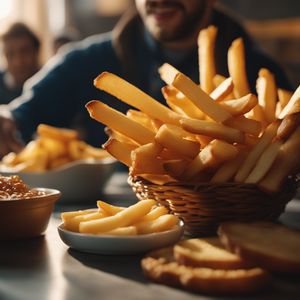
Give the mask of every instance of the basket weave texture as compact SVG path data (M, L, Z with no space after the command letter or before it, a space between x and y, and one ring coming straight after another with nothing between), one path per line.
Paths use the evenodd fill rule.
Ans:
M219 224L226 221L240 221L247 222L261 220L275 221L284 210L287 203L292 199L295 194L297 186L297 181L293 179L287 181L280 192L271 195L262 191L254 184L235 183L233 182L218 184L203 183L195 185L186 183L178 184L171 183L163 185L157 185L137 177L128 176L128 182L140 200L147 199L154 199L161 205L165 206L173 213L178 216L184 221L186 233L194 235L211 235L216 234Z

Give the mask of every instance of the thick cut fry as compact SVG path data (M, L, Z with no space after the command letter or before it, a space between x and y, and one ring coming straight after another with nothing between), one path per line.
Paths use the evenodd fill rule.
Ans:
M217 28L211 25L205 29L201 30L198 37L198 51L199 67L199 71L200 85L204 92L208 93L208 94L212 92L214 88L213 79L216 74L216 69L214 56L216 56L214 52L217 32Z
M279 118L282 119L287 115L295 113L300 112L300 84L299 86L296 90L287 104L280 113Z
M261 125L263 128L267 127L268 124L262 107L258 104L254 107L254 108L247 113L246 112L245 116L250 119L255 120L261 123Z
M194 158L199 152L200 148L200 144L197 142L191 141L183 138L181 134L179 133L178 135L178 131L182 130L181 128L174 125L167 124L163 124L165 125L161 126L155 137L155 140L165 148L169 149L175 152L179 153L184 157Z
M232 145L220 140L214 140L204 148L187 167L184 172L182 176L185 180L189 180L193 179L196 175L205 169L216 166L225 161L230 160L237 156L238 152L239 152L237 148Z
M136 226L126 226L128 227L124 227L116 228L110 231L100 233L102 234L100 235L105 235L122 236L134 236L138 234Z
M129 144L135 145L136 147L140 145L139 144L130 138L126 136L123 134L119 133L119 132L108 127L105 127L104 131L108 136L110 138L115 139L121 142L123 142Z
M213 183L219 183L226 182L230 181L234 177L244 160L246 156L246 152L244 151L240 151L240 153L232 160L227 161L220 167L219 167L217 171L211 179L210 182Z
M288 115L284 118L278 128L276 138L278 140L285 140L289 138L290 136L296 129L300 124L300 112L294 114Z
M258 95L258 99L259 105L263 108L264 114L268 123L270 123L274 121L276 117L275 118L275 113L277 98L277 90L274 75L266 69L262 68L259 72L259 76L257 80L256 87L256 88Z
M125 207L123 207L115 206L100 200L98 200L97 203L97 207L108 214L109 215L114 215L125 209Z
M231 77L229 77L222 82L210 93L210 97L216 101L218 102L222 101L228 97L232 92L233 90L233 82Z
M179 178L184 172L184 171L189 163L191 162L187 160L170 160L164 162L163 165L164 168L169 175L175 178Z
M161 216L154 220L150 221L146 221L138 223L135 225L139 234L147 234L152 233L165 231L169 230L174 226L178 224L179 220L177 216L169 214L167 214Z
M300 143L300 127L298 127L290 137L281 147L278 155L276 159L271 168L264 178L259 182L259 186L264 190L268 192L274 193L279 191L282 185L289 175L293 175L299 171L300 165L299 155Z
M158 207L153 208L150 212L143 217L141 218L141 222L148 221L152 221L158 218L163 215L166 215L168 213L168 209L166 207L162 206L158 206Z
M113 216L110 216L102 219L83 222L81 222L79 227L79 231L83 233L97 233L106 232L114 229L119 227L123 227L131 225L135 223L150 211L155 204L155 200L143 200L127 208Z
M91 212L95 212L95 209L88 209L86 210L70 211L66 212L62 212L60 215L61 218L63 222L70 220L70 219L75 217L76 216L90 214Z
M256 96L252 94L248 94L248 95L242 97L238 99L225 100L221 102L220 101L220 105L230 112L233 116L237 116L245 114L257 105L258 101Z
M71 129L59 128L45 124L39 124L37 128L37 132L39 136L44 137L51 138L56 140L67 141L74 139L78 139L78 132L74 130Z
M218 123L200 120L191 119L185 118L184 118L180 120L180 122L184 130L194 133L202 135L206 135L213 138L222 139L228 142L232 143L236 142L239 143L243 143L244 139L244 136L242 132L238 130Z
M181 115L187 116L193 118L199 119L203 119L206 117L205 116L202 111L201 111L183 94L176 89L171 86L166 86L162 88L162 92L165 99L169 107L176 112Z
M249 134L255 135L257 136L261 131L262 130L261 123L255 120L252 119L248 119L242 115L240 116L234 117L226 121L225 124L226 125L228 126Z
M189 78L170 65L168 64L163 64L159 69L160 76L167 84L171 85L177 89L185 95L197 108L208 116L212 119L217 122L223 122L231 117L231 114L215 102L209 95L202 91L200 87Z
M280 102L278 102L276 103L275 116L277 120L278 118L278 117L280 114L283 108L284 107L282 107Z
M279 102L281 106L282 110L285 107L291 98L293 94L293 93L284 89L280 89L280 88L277 90Z
M143 173L154 174L164 174L166 173L163 167L163 161L157 157L163 148L159 143L153 142L155 143L150 143L139 147L132 151L131 155L132 165L130 172L132 175L145 174Z
M111 108L105 104L99 101L94 100L87 103L86 107L91 117L101 123L129 137L135 141L140 144L146 144L152 142L154 138L155 134L151 131L145 127L134 121L130 119L121 113Z
M218 74L216 74L213 79L213 82L216 89L220 84L226 80L226 77L222 75Z
M95 211L97 212L91 212L87 214L80 214L82 215L75 216L72 218L67 219L64 223L64 227L67 231L68 230L76 232L79 232L80 223L83 222L85 222L93 220L98 220L107 217L107 215L105 212L101 212Z
M245 61L246 63L245 57L245 53L243 39L239 38L234 40L228 51L228 68L231 79L232 78L234 86L234 94L236 98L240 98L250 93L249 83L248 82Z
M110 154L119 161L126 165L127 166L131 166L132 163L131 158L131 151L132 151L137 148L137 146L123 142L113 139L110 138L106 143L101 146Z
M251 150L249 154L242 165L235 177L235 181L238 182L244 182L252 170L261 155L271 142L275 136L278 128L279 124L278 122L274 122L268 126L266 130L260 138L258 142Z
M157 131L155 126L154 126L152 121L153 121L148 115L140 111L129 109L126 114L127 117L139 123L150 130L154 132L156 132Z
M268 146L261 155L254 168L246 179L244 183L258 183L265 175L271 167L275 160L279 152L280 147L283 143L280 141L275 141Z
M94 81L94 85L98 88L105 91L110 94L114 96L120 100L136 108L145 113L152 118L160 120L166 123L174 124L178 124L179 120L179 115L174 112L151 97L133 85L121 78L114 74L107 72L102 72Z

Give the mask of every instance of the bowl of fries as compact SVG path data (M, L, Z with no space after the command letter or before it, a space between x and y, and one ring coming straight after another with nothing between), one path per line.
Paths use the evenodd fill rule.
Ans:
M0 164L0 170L2 174L9 175L18 175L30 186L41 186L47 188L52 188L60 190L62 194L62 202L83 202L89 200L96 200L102 192L105 185L114 171L116 166L116 160L112 157L104 150L93 147L78 138L78 133L74 130L58 128L44 124L39 124L37 131L37 135L36 139L28 143L20 153L10 153L3 158Z
M98 208L76 211L65 212L61 214L63 222L58 228L59 235L64 243L72 248L85 252L101 254L116 255L125 255L141 253L174 244L180 239L183 233L184 224L177 216L168 213L168 211L165 207L156 205L156 201L147 199L127 207L114 206L103 201L97 201Z
M43 188L29 188L19 176L0 176L0 239L10 240L19 239L30 238L42 235L46 229L56 201L60 198L61 194L58 190Z
M295 177L300 171L299 151L300 147L300 86L294 93L278 88L273 74L263 67L259 72L255 91L250 89L247 77L243 39L239 38L233 41L228 51L228 68L230 77L226 78L217 73L214 58L214 48L217 29L211 26L199 33L200 85L166 62L159 69L159 74L166 85L162 90L167 105L162 104L130 83L114 74L107 72L101 73L94 81L95 86L135 108L123 114L101 102L94 100L87 103L86 107L92 118L109 127L109 139L103 146L110 154L129 168L129 183L140 200L150 198L165 206L184 220L186 230L193 234L215 234L220 222L232 220L246 221L263 220L276 220L284 210L286 203L292 199L296 191L298 183Z

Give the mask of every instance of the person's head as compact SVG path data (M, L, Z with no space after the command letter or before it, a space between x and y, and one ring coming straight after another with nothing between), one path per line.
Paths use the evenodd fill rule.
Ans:
M3 54L6 60L7 66L7 70L12 76L16 83L16 84L21 85L37 71L39 66L39 54L40 42L36 35L23 23L13 23L0 37L0 41L2 45Z
M135 0L136 8L148 30L155 39L163 43L176 46L189 46L190 43L195 41L195 39L200 29L206 26L211 14L214 2L214 0Z
M76 30L72 28L64 31L58 34L53 40L53 51L55 55L58 52L62 46L71 42L74 42L79 40L79 34Z

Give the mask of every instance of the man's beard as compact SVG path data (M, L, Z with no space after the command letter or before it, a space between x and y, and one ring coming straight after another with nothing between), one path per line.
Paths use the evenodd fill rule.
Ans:
M194 34L195 31L200 29L199 26L205 14L206 10L206 5L203 1L199 1L199 5L196 10L193 14L186 12L185 8L180 2L172 1L166 1L162 3L158 4L153 3L152 4L150 0L147 9L148 13L151 13L153 7L157 5L164 7L176 6L180 9L183 15L183 23L175 27L171 30L166 29L157 27L153 27L151 31L155 38L160 41L164 42L168 42L177 41L190 36Z

